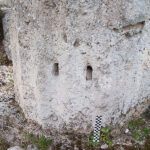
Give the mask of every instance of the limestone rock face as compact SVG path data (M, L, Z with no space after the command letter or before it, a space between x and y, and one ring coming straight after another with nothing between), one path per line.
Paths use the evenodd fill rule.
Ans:
M22 0L14 0L12 8L11 19L10 40L14 69L16 98L28 119L35 120L45 128L51 129L51 131L57 131L62 132L66 130L86 133L90 132L93 128L96 115L102 115L103 119L103 125L110 124L118 124L122 125L124 121L128 120L131 115L135 113L133 108L139 106L144 103L147 105L147 100L150 95L150 13L150 0L58 0L32 0L28 1Z

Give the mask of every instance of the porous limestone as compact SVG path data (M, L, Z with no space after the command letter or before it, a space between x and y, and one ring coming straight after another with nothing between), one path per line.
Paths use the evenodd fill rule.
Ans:
M112 125L118 124L122 125L127 120L135 113L140 113L136 111L137 107L144 103L144 107L148 106L150 94L150 4L150 0L13 0L10 16L10 44L13 63L16 98L23 110L27 118L36 121L45 128L55 131L62 132L66 131L80 133L88 133L92 131L96 115L102 115L103 126L107 124Z

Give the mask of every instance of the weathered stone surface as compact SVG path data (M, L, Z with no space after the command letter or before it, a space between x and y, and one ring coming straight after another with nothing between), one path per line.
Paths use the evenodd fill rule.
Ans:
M8 0L0 0L0 6L3 6L8 5Z
M11 16L12 19L10 32L12 57L14 66L15 88L17 101L19 102L27 118L36 121L44 127L56 131L62 132L66 130L70 131L75 131L83 133L89 133L93 128L96 115L103 115L103 125L119 123L121 125L134 113L133 108L138 105L138 106L150 97L150 25L150 1L148 0L65 0L42 0L38 1L32 0L28 1L20 0L14 0Z
M102 146L101 144L101 149L107 149L108 147L108 145L107 144L103 144Z
M21 147L17 146L13 147L12 147L6 150L23 150Z
M38 150L37 147L36 147L32 145L28 145L27 148L27 150Z

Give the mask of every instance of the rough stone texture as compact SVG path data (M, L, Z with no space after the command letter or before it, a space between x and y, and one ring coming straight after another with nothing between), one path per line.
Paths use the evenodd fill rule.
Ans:
M12 147L6 150L23 150L21 147L17 146L13 147Z
M9 2L8 0L0 0L0 6L7 6Z
M148 0L66 0L31 0L27 1L21 0L14 0L11 16L10 40L14 70L16 98L28 119L35 120L45 128L51 129L51 131L57 131L62 132L66 130L70 132L75 131L78 133L89 133L93 128L96 115L103 115L103 125L110 124L118 124L122 125L124 121L128 120L132 114L137 112L128 113L136 106L138 106L150 97L150 20L150 1ZM92 80L86 80L86 76L87 66L92 67ZM56 63L58 63L59 72L56 73Z
M22 147L27 150L36 150L36 144L32 145L31 135L32 136L34 135L35 138L41 137L43 134L48 139L52 139L52 144L49 150L59 149L60 150L72 149L77 150L81 149L84 150L88 150L89 137L84 134L76 135L75 133L73 134L62 134L58 136L56 135L58 134L50 134L49 130L43 130L39 125L32 121L29 122L25 119L22 111L15 100L14 93L13 83L12 66L0 66L0 149L4 150L5 149L18 145ZM125 134L124 133L126 129L127 128L120 128L115 126L115 128L111 130L111 134L113 137L112 141L113 143L113 148L109 148L112 149L118 150L127 149L131 149L131 148L136 150L139 149L143 150L148 149L149 144L149 140L141 142L140 143L135 140L130 134L131 133ZM150 107L149 107L142 116L147 118L146 124L143 125L147 128L150 124L150 120L149 116L150 112ZM95 149L101 149L101 146L97 147L92 148ZM121 131L122 129L122 135L121 133L120 129ZM104 146L103 144L102 147Z
M20 128L24 126L23 122L22 120L24 119L20 113L20 109L16 103L15 101L14 90L13 81L12 66L0 66L0 138L6 138L6 141L10 144L16 144L16 139L20 130L17 128ZM1 146L1 142L0 145ZM0 148L1 150L1 147Z

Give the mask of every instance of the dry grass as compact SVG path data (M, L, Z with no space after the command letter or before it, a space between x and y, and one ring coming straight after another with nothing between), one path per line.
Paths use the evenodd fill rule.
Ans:
M7 142L4 138L0 137L0 150L7 150L9 148L9 144Z

